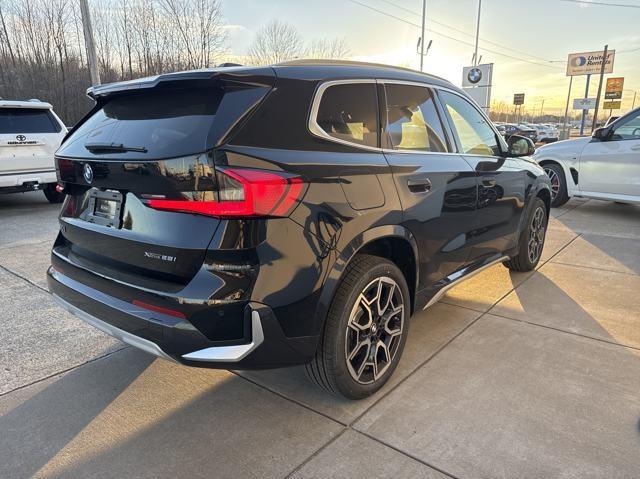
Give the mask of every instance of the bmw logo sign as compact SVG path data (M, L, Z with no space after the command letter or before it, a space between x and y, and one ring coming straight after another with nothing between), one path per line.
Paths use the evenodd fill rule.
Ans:
M469 82L473 84L479 83L482 78L482 72L479 68L475 67L471 69L470 69L467 76Z
M91 164L85 163L83 169L83 176L85 180L88 184L91 184L93 180L94 175L93 170L90 165Z

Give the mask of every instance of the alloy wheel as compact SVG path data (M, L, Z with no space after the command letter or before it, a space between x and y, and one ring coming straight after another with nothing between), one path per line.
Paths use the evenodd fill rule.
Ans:
M405 314L404 302L401 287L390 277L379 277L368 284L359 295L351 311L346 330L345 347L345 353L348 370L352 378L360 384L371 384L380 378L392 364L400 345L404 326Z
M528 248L528 255L529 261L533 264L538 260L543 248L545 237L546 224L545 223L545 210L541 207L537 207L533 215L529 229Z
M559 176L553 169L546 167L545 166L544 170L550 180L551 184L551 198L553 202L558 194L560 189L561 183Z

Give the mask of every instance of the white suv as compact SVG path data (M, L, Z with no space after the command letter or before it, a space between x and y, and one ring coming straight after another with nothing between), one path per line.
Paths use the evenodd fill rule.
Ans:
M610 200L625 203L640 203L640 108L632 111L605 127L595 130L593 136L562 141L538 148L533 157L544 169L551 181L552 191L552 206L560 206L565 203L573 196Z
M8 101L0 99L0 193L15 193L42 189L48 200L53 203L61 202L65 196L56 189L57 182L54 161L54 154L67 132L66 127L53 111L51 104L36 100L24 101Z

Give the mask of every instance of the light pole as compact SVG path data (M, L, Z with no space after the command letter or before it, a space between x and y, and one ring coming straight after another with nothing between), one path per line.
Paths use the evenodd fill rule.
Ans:
M91 24L89 8L88 5L87 0L80 0L80 6L86 50L87 52L87 57L91 80L92 85L100 85L100 80L99 71L97 65L95 45L93 37L93 33Z
M481 6L482 0L478 0L478 8L477 23L475 43L475 48L473 58L473 66L477 66L478 62L479 63L478 59L478 55L479 33L480 28L481 10Z
M426 0L423 0L422 17L421 37L420 48L420 70L423 71L424 63L424 54L425 34L426 12Z

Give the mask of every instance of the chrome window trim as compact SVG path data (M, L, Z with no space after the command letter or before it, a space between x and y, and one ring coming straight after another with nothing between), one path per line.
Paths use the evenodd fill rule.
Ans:
M323 82L316 88L313 99L308 122L308 129L312 135L332 142L371 152L430 155L454 155L477 156L485 157L488 155L467 154L460 151L442 152L436 152L416 150L399 150L387 148L373 147L339 139L331 136L321 128L317 122L317 116L321 100L324 93L329 87L344 84L396 84L421 87L445 91L456 95L470 103L481 115L494 132L503 151L506 155L506 144L492 122L477 104L456 90L447 87L424 82L406 80L386 79L358 78L360 79L350 79L332 80ZM458 144L454 141L452 146L458 149Z
M317 116L319 108L324 92L329 88L333 86L348 84L377 84L376 79L344 79L340 80L335 80L324 82L319 85L314 93L308 124L308 128L312 135L336 143L349 146L368 151L373 151L378 152L383 151L378 146L374 147L336 138L332 136L321 128L317 121Z

